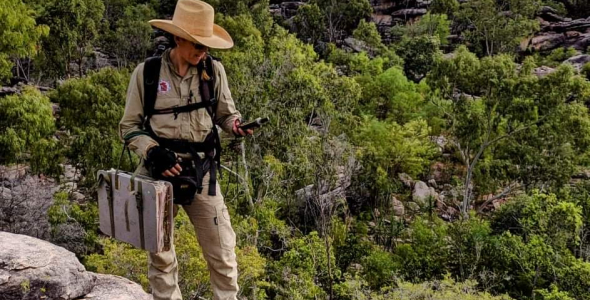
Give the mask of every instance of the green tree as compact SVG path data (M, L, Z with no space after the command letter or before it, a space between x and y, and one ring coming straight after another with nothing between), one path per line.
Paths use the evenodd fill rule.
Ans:
M511 57L503 55L479 59L462 47L457 51L452 59L437 59L428 79L429 84L442 100L433 100L445 114L448 122L447 132L466 169L464 180L462 213L467 214L475 191L474 184L479 184L479 193L495 193L500 186L505 190L498 195L504 195L521 187L532 188L537 184L545 183L557 185L565 183L574 171L575 164L585 160L590 127L590 121L583 103L590 93L590 84L574 73L570 66L562 66L553 74L540 78L531 73L535 63L529 59L519 71ZM546 92L550 86L551 93Z
M382 43L380 34L377 29L375 23L365 21L363 18L360 22L357 28L353 32L353 36L357 39L365 42L369 46L377 50L381 50L385 47Z
M30 79L30 58L35 56L38 52L38 45L41 38L47 35L49 31L47 26L37 25L35 19L35 12L20 0L5 0L0 10L0 83L4 82L12 77L12 69L15 65L16 61L16 77L23 77L28 80ZM21 59L28 58L28 63L26 66Z
M477 53L488 56L499 53L510 53L515 51L523 38L529 36L539 29L538 21L534 20L536 11L541 4L537 1L529 1L513 0L498 2L491 0L477 0L463 3L457 18L473 29L465 31L465 36L473 45Z
M106 50L115 55L120 67L143 61L149 54L148 52L152 45L151 39L152 29L147 20L155 18L155 12L149 5L143 4L137 4L139 5L129 6L124 9L124 14L116 21L114 30L108 34L104 43Z
M314 0L310 3L316 3L322 11L325 18L325 23L328 30L328 42L334 42L344 37L342 33L346 34L351 33L357 26L360 20L369 17L372 11L372 8L368 0L354 0L350 1L336 0Z
M8 164L22 162L33 162L33 171L44 172L55 174L59 171L58 165L61 160L55 152L55 142L51 137L55 131L55 120L53 116L53 108L47 97L43 95L36 89L32 87L27 87L23 90L21 95L11 95L0 100L0 149L0 161L4 164Z
M118 134L118 123L122 117L129 76L126 70L120 71L110 68L105 68L97 72L91 73L85 78L68 80L54 90L50 95L52 102L59 103L61 110L59 125L67 129L72 135L66 143L68 148L68 157L81 166L90 183L95 177L96 171L100 169L107 169L117 166L122 147ZM121 168L131 168L127 163Z
M407 77L415 81L420 81L430 71L435 59L440 53L440 42L437 36L422 35L415 38L405 37L394 47L396 54L402 58L404 62L404 72Z
M297 34L301 40L308 41L312 44L316 44L323 39L325 34L326 28L324 21L324 17L319 7L315 2L311 4L303 5L299 7L297 13L294 18L294 23L297 29Z
M71 63L76 62L78 69L78 73L81 77L84 74L83 65L84 60L93 52L93 48L98 37L98 29L103 18L104 10L104 3L100 0L50 0L43 3L41 11L37 21L41 24L47 25L52 33L46 37L43 42L42 61L39 63L44 66L43 71L48 73L57 77L66 75L68 77L72 75Z

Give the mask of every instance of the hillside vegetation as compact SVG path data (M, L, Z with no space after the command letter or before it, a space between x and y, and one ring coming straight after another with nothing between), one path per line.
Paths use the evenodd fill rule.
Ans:
M208 0L216 9L216 23L228 30L236 44L232 50L211 51L223 61L235 103L246 120L268 115L272 123L250 137L237 141L225 135L222 163L226 168L221 184L237 236L240 294L245 299L447 299L590 300L590 3L582 0L445 0L396 2L359 0L311 0L303 2L244 0ZM76 253L90 271L125 276L149 290L146 253L99 234L95 178L97 170L117 167L122 146L116 131L123 112L130 73L138 63L169 45L170 37L148 26L148 19L172 17L175 0L4 0L0 8L0 132L0 172L25 165L28 174L20 177L0 176L0 230L39 236ZM180 268L180 286L186 299L210 298L209 273L188 217L182 212L175 221L175 242ZM26 191L31 179L59 185L39 214L24 213L37 205ZM121 168L132 171L138 159L124 160Z

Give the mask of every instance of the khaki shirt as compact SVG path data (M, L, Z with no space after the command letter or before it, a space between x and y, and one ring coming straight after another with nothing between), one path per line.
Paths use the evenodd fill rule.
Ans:
M197 67L192 65L185 76L181 77L170 60L170 50L166 50L162 56L158 92L155 104L155 109L163 109L186 105L190 103L201 102L201 97L199 91L199 77ZM163 114L150 116L150 124L155 134L162 138L187 140L191 142L203 142L214 126L205 108L189 112L181 113L175 118L174 114ZM119 124L119 134L121 139L131 133L144 131L142 124L143 120L144 86L143 77L144 63L140 63L135 69L132 75L127 92L125 111L122 119ZM242 116L236 109L229 89L226 74L223 66L220 61L213 60L213 67L215 75L215 93L218 103L214 122L227 132L231 134L234 121ZM145 159L148 148L159 144L154 139L147 135L137 135L129 140L129 148ZM189 98L192 90L192 99Z

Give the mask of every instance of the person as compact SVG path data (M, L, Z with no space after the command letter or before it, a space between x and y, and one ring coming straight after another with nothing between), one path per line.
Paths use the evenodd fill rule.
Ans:
M150 20L149 24L173 35L176 46L165 51L157 61L160 67L151 71L150 59L138 65L132 74L127 93L125 111L119 126L119 135L134 152L144 159L146 166L141 172L156 178L168 180L174 183L174 179L186 178L197 187L196 193L193 189L188 200L180 201L191 221L208 266L214 299L237 299L238 286L237 281L238 274L235 250L236 238L220 188L216 181L220 147L216 126L220 126L224 131L237 136L252 135L252 130L244 131L239 128L241 117L234 104L223 65L208 54L209 48L228 49L234 45L231 37L223 28L214 23L214 9L207 3L196 0L178 0L172 20ZM149 265L148 276L154 300L177 300L182 298L178 283L178 264L173 244L170 250L158 253L149 253ZM179 204L175 204L174 215L178 210ZM196 108L196 103L207 104ZM176 203L177 191L175 186L174 194ZM153 78L158 78L154 86Z

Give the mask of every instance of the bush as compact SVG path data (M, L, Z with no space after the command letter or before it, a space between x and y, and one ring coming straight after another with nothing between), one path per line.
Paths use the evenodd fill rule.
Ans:
M34 171L57 175L60 170L58 166L61 160L59 153L56 153L56 143L51 136L55 131L55 121L53 115L53 109L49 99L34 88L30 87L26 87L20 95L13 95L6 97L0 101L0 142L0 163L7 164L21 162L32 162Z
M505 295L497 296L493 296L487 293L477 291L477 282L473 281L466 281L462 283L457 283L448 277L441 281L426 282L418 284L408 283L400 283L397 288L388 288L378 294L373 294L371 298L377 300L394 299L417 300L425 299L440 300L509 300L513 299Z
M61 114L59 125L67 129L73 135L67 143L67 156L76 164L81 167L88 183L93 182L95 178L97 169L109 169L117 166L123 145L118 136L118 124L122 117L125 103L127 86L129 82L129 76L127 70L119 71L109 68L105 68L84 78L68 80L53 91L50 95L51 100L60 104ZM128 164L123 165L121 169L131 169L129 162L124 161Z

